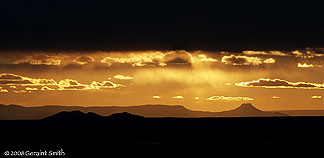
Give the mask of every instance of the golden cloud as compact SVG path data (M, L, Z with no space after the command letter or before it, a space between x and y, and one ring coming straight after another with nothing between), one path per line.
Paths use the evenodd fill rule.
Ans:
M254 100L253 98L249 97L233 96L212 96L208 98L205 100L216 101L250 101Z
M151 98L156 99L160 99L162 97L158 96L154 96Z
M90 89L88 85L85 85L80 83L76 80L70 79L66 79L59 81L58 86L59 87L58 90L83 90Z
M200 62L203 63L212 63L220 61L229 65L252 65L269 64L274 63L278 56L282 56L304 58L324 57L324 49L316 49L304 48L306 49L291 51L243 51L239 55L232 52L212 52L204 53L200 51L196 51L188 52L183 50L175 51L143 51L115 52L104 52L100 51L96 52L83 52L79 54L74 53L54 53L46 52L29 54L15 53L14 55L8 54L1 59L0 60L0 64L20 64L43 65L62 65L61 68L67 68L64 66L69 66L77 64L80 65L86 65L93 62L96 68L106 65L110 66L116 64L127 64L134 67L153 66L165 66L169 64L187 64ZM212 54L218 57L208 57ZM267 56L277 56L272 58L267 58ZM224 56L219 59L219 55Z
M312 96L311 99L321 99L321 96Z
M18 75L6 73L1 73L0 76L0 84L9 85L57 85L57 83L52 79L37 79L26 77L25 77Z
M244 51L241 53L248 55L270 55L270 53L265 51Z
M41 88L41 91L54 91L55 89L50 87L44 86Z
M226 64L227 65L233 65L237 66L246 65L259 65L265 63L270 64L275 63L275 60L272 58L265 59L258 57L253 57L238 55L233 55L233 54L229 56L223 56L221 62Z
M13 62L13 64L17 64L26 63L33 65L60 65L61 63L61 57L57 56L50 56L46 54L34 54L36 55L27 56L17 60Z
M296 50L291 52L291 54L297 57L302 58L307 58L305 59L309 58L322 57L324 56L324 54L318 53L317 54L315 50L310 48L307 48L303 50ZM322 50L321 52L323 53Z
M0 73L0 84L3 85L21 85L24 84L22 85L34 84L29 80L18 75L6 73L2 73L1 75Z
M279 79L271 79L267 78L267 79L262 78L257 80L252 81L235 83L236 86L243 87L254 87L273 88L289 88L306 89L322 89L324 88L324 84L313 83L309 82L291 82Z
M101 63L105 64L108 66L110 66L114 64L129 64L134 67L151 66L165 66L168 64L187 64L192 62L193 58L191 54L185 51L181 50L179 51L159 52L160 51L153 52L129 53L121 54L111 54L101 60ZM210 61L213 59L209 58L205 57L206 58L200 57L202 58L198 60Z
M122 55L116 57L108 56L101 60L101 63L103 63L107 65L108 66L110 66L115 63L129 64L135 67L144 66L154 66L158 65L162 66L165 65L160 63L161 60L164 56L164 54L160 52L155 52L153 53L130 53Z
M1 73L0 75L0 79L3 80L18 80L22 79L22 77L18 75L6 73Z
M266 59L262 62L264 63L271 64L275 63L275 60L273 58L270 58Z
M107 89L121 87L125 87L124 85L116 84L110 81L103 81L102 83L94 81L93 81L90 86L90 89Z
M171 51L165 54L164 55L162 59L161 60L162 63L167 63L182 64L191 63L192 59L192 55L191 54L187 52L182 50L183 51Z
M279 56L288 56L285 52L277 51L269 51L270 55Z
M199 61L204 62L216 62L219 60L212 58L206 56L206 55L200 54L202 55L198 55L198 57Z
M242 51L243 54L248 55L261 55L278 56L290 56L300 58L304 58L308 59L309 58L320 57L324 57L323 50L324 49L318 49L306 48L302 50L286 51ZM319 52L321 53L318 53Z
M60 80L58 83L53 79L47 79L31 78L13 74L3 73L4 74L0 74L0 84L9 86L12 88L17 89L17 86L29 86L25 88L25 90L30 91L35 91L39 90L43 91L52 90L89 90L104 89L108 89L121 87L125 87L124 85L116 84L110 81L103 81L101 82L93 81L90 85L86 84L79 83L77 80L69 79ZM24 91L20 90L21 91L16 90L12 92L19 93L25 93Z
M279 99L281 97L277 96L272 96L273 99Z
M243 51L242 53L246 55L266 55L281 56L288 56L288 54L284 52L278 51Z
M74 63L81 65L85 65L91 63L93 63L95 61L94 58L93 58L90 56L80 56L73 60Z
M9 90L2 88L4 87L0 87L0 93L7 93L8 91Z
M37 85L57 85L57 82L53 79L39 79L33 78L23 77L24 79L30 81L32 84Z
M26 87L25 89L28 91L37 91L39 89L35 87Z
M191 63L213 63L218 62L218 60L210 57L206 57L208 56L204 54L200 54L198 55L192 55L191 58Z
M297 67L300 68L314 68L314 67L318 68L322 68L322 65L316 65L304 63L297 63Z
M174 96L171 98L176 99L184 99L184 97L182 96Z
M67 79L63 80L62 79L59 83L59 89L57 90L92 90L107 89L111 89L121 87L126 87L126 86L118 84L116 84L110 81L103 81L101 82L93 81L90 85L84 84L79 83L77 80Z
M116 75L112 78L120 80L133 80L134 78L130 76L118 75Z

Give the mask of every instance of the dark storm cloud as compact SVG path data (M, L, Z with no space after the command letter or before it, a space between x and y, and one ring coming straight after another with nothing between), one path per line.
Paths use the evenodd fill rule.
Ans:
M24 59L26 55L23 55L23 53L14 52L10 52L9 50L9 52L5 51L1 52L0 50L0 64L11 64L19 60L20 60Z
M33 65L52 66L57 66L61 64L63 57L63 56L57 53L49 52L43 53L45 52L31 52L27 51L27 52L22 51L16 52L11 52L3 51L5 52L0 52L0 64L2 65L18 64L29 65Z
M50 56L46 54L37 54L30 56L26 56L26 58L21 60L17 60L13 63L15 64L19 64L24 63L34 65L60 65L61 63L61 59L60 61L59 57L54 56Z
M185 51L172 51L170 52L165 54L161 60L164 63L170 64L168 63L175 64L184 64L191 63L192 58L191 54Z
M248 64L248 60L245 58L237 56L231 56L227 58L225 58L223 57L224 60L222 61L225 62L226 64L237 65L244 65Z
M309 47L324 47L323 13L324 2L315 0L303 0L287 1L271 0L262 1L248 0L244 1L240 0L220 1L202 0L198 1L190 0L160 0L150 1L144 0L132 1L128 0L116 1L65 1L61 0L51 1L36 0L32 1L17 0L3 2L0 7L0 42L0 50L7 50L103 50L107 51L118 50L208 50L226 50L230 51L253 50L276 50L287 49L291 50Z

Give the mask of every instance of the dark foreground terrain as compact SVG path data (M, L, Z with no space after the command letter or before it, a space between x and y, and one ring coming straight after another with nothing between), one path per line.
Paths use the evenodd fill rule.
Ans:
M0 121L1 140L0 147L1 153L0 157L5 157L3 153L7 151L55 151L63 149L64 155L54 157L97 157L101 156L114 158L117 157L185 157L189 156L200 157L228 157L290 157L295 156L312 157L322 152L324 145L324 117L284 117L218 118L147 118L127 113L120 113L105 117L92 113L84 113L77 111L72 112L62 112L44 119L38 120L4 120Z

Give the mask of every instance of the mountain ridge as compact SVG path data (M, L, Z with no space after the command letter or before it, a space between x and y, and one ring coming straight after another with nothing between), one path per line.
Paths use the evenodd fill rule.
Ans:
M151 104L131 106L96 106L92 107L72 106L50 105L39 106L33 107L26 107L18 105L6 105L0 104L0 120L6 120L41 119L55 114L64 111L75 111L77 110L85 113L92 112L102 116L106 116L111 115L115 113L119 113L126 112L145 117L180 117L184 118L211 117L246 117L279 116L287 116L289 115L278 112L274 112L264 111L255 108L252 104L247 106L244 104L235 109L221 112L195 111L188 109L181 105L171 105ZM244 109L248 109L245 112Z
M94 121L106 120L110 119L111 120L135 120L144 119L145 117L133 114L126 112L119 113L115 113L111 115L107 116L102 116L97 114L93 112L89 112L85 113L78 110L74 110L76 111L63 111L47 117L46 117L41 120L54 121L83 121L96 120Z

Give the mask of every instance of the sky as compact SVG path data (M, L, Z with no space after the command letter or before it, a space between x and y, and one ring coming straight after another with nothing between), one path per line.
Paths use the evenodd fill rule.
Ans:
M112 1L101 2L95 1L33 1L14 0L5 2L0 6L0 98L2 104L17 104L27 106L52 105L111 106L127 106L149 104L183 105L190 110L221 111L232 109L244 102L251 102L257 107L263 110L289 110L324 109L323 94L324 84L323 79L324 41L323 2L318 0L283 1L275 0L270 1L240 0L221 1L209 0L186 0L170 1L166 0Z
M35 0L28 1L22 0L10 0L2 3L0 7L0 50L46 50L50 51L73 50L88 50L93 51L102 50L106 51L153 50L176 50L180 49L189 50L230 51L261 50L288 50L303 49L307 47L324 48L323 34L324 2L320 0L239 0L129 0L104 1L86 0L82 1L50 0L51 1Z
M0 99L3 104L15 104L28 106L45 105L115 106L127 106L149 104L183 105L191 110L216 111L228 110L246 102L251 102L261 109L268 110L324 109L324 103L322 99L324 86L323 80L324 58L324 48L307 48L302 50L288 51L243 51L239 53L227 52L217 52L195 51L189 52L184 50L170 51L139 51L117 52L34 52L30 53L12 52L2 52L2 57L0 61L0 82L1 92Z

